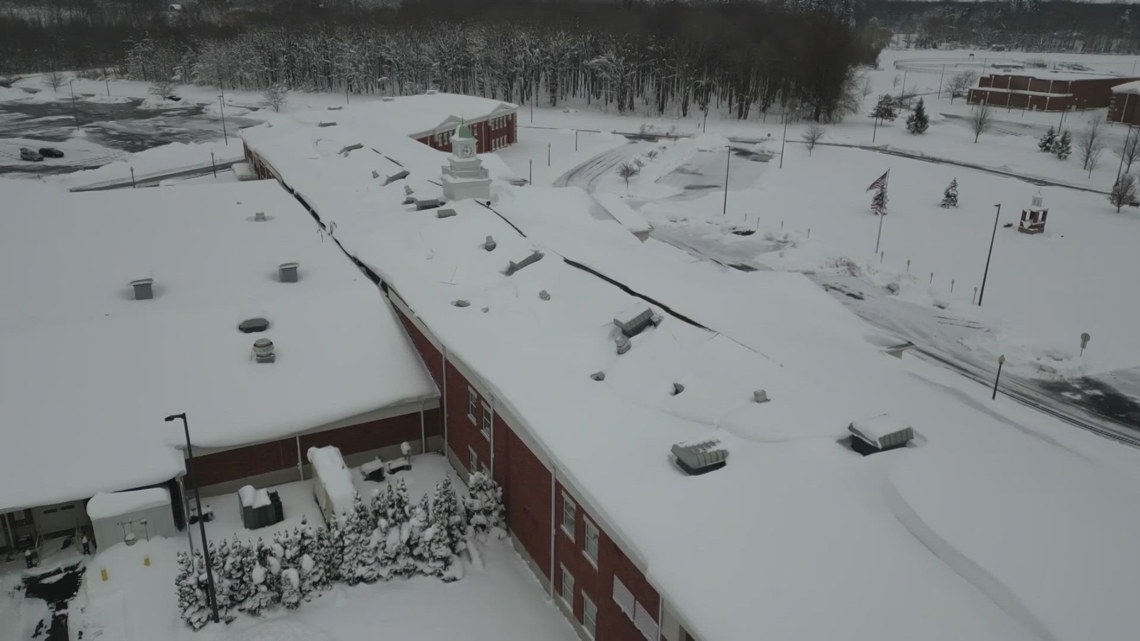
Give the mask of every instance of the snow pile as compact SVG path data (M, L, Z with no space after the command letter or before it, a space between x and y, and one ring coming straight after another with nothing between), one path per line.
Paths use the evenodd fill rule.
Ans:
M169 491L165 488L158 487L139 490L111 493L100 492L96 494L88 501L86 509L90 519L97 520L116 517L162 506L170 506L171 502Z
M307 451L307 458L314 467L316 472L316 476L322 484L329 499L332 503L335 513L342 514L352 509L355 494L351 474L344 462L339 449L334 446L312 447Z

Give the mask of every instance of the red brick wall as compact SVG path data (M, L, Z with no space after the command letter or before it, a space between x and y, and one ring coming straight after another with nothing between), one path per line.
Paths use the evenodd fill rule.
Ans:
M582 505L576 504L576 516L573 540L562 530L562 518L565 495L559 482L555 500L556 533L555 546L555 594L561 595L563 565L575 579L575 593L572 604L575 620L582 623L584 603L580 596L584 592L597 607L596 641L646 641L634 625L632 620L621 611L612 597L615 574L634 595L637 601L657 620L659 612L659 596L634 564L605 532L594 518L584 510ZM598 557L596 566L584 555L587 518L599 529Z
M295 468L297 464L297 443L294 437L277 441L217 452L195 457L189 481L190 486L197 482L201 487L289 468ZM302 457L310 446L336 445L345 455L398 444L404 441L419 442L421 435L419 411L412 413L301 436ZM438 433L438 410L425 410L425 428L428 437ZM436 427L434 433L430 427L433 420Z
M442 354L435 346L404 313L400 308L395 307L397 314L409 336L412 343L421 357L438 388L442 391L443 385L443 371Z
M474 422L468 416L469 390L470 386L467 380L449 361L446 366L446 382L447 396L444 400L447 408L447 432L448 446L458 458L465 470L469 468L469 448L476 452L480 468L484 465L490 468L490 440L482 435L480 427L484 402L490 406L490 401L476 392L476 413Z
M1118 122L1130 124L1140 124L1140 95L1130 94L1114 94L1108 111L1107 120L1111 122Z
M504 422L503 435L496 429L496 450L501 439L504 445L503 453L496 453L496 479L503 488L509 528L534 561L543 576L549 579L550 558L551 492L552 482L551 473Z

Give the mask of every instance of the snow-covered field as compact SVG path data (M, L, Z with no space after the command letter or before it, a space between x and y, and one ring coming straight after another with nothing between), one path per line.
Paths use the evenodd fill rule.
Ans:
M264 617L239 616L232 624L213 624L193 633L178 617L174 580L177 573L176 553L187 550L187 539L181 538L140 541L135 546L115 545L90 558L81 591L69 608L71 638L110 641L134 641L148 639L208 641L237 640L290 641L289 634L315 634L297 637L294 641L319 638L334 641L353 641L378 635L436 641L464 638L474 641L526 640L573 641L575 633L553 604L549 602L531 574L506 540L480 543L481 560L465 563L465 577L451 584L424 577L351 587L340 584L294 611L278 610ZM206 525L210 539L271 537L273 532L299 525L302 514L312 523L319 523L321 518L311 492L311 480L279 486L287 520L273 527L252 531L241 528L236 495L208 498L217 518ZM43 601L15 597L11 590L18 573L0 577L0 639L29 639L36 623L47 613ZM446 474L462 492L463 485L442 457L429 455L415 458L413 470L401 473L415 502ZM353 470L354 482L360 490L368 492L381 485L362 480L358 470ZM108 579L100 578L105 568Z

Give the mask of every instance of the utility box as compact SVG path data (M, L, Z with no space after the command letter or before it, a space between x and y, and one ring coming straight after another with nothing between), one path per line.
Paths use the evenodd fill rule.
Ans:
M283 507L277 492L263 489L257 491L249 484L239 489L238 493L241 510L243 527L251 530L257 529L278 523L284 520Z

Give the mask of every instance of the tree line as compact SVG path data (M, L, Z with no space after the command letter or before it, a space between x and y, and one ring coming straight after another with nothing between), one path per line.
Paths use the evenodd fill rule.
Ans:
M281 85L293 90L407 94L433 89L479 95L517 103L598 105L622 113L686 115L712 107L726 109L739 119L767 112L774 106L796 105L808 116L822 121L841 117L856 65L874 63L884 40L855 22L853 4L792 1L768 4L740 0L703 4L677 2L635 3L528 2L521 0L409 0L397 8L361 8L338 4L320 9L302 2L297 10L261 16L241 24L207 22L150 24L126 39L117 62L128 77L149 81L163 79L255 90ZM61 42L51 55L53 66L68 66L81 60L84 44Z

